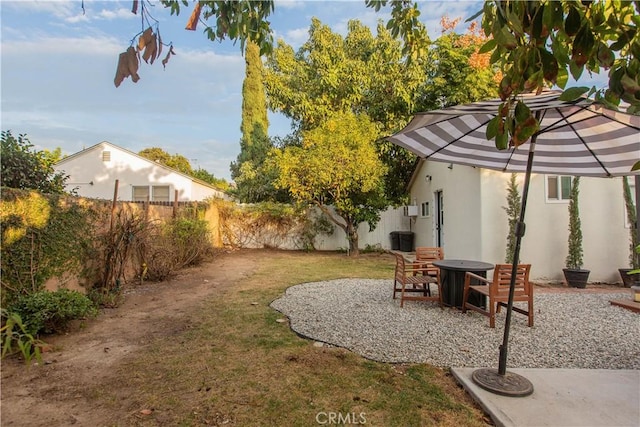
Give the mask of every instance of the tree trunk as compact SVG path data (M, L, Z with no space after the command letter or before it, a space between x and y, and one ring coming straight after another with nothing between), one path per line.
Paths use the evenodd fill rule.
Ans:
M348 230L347 235L349 243L349 255L355 257L359 257L359 246L358 242L359 236L358 237L357 227L355 227L350 223L348 226Z
M352 220L348 217L337 214L344 222L344 223L338 220L326 206L318 203L316 205L330 220L341 228L345 233L349 243L349 248L348 255L356 257L359 256L359 245L358 240L359 238L357 230L357 224L354 224Z

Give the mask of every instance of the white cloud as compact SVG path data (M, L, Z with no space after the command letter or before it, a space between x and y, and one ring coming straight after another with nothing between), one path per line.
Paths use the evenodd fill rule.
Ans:
M275 0L274 10L283 9L301 9L305 7L305 3L309 2L308 1L298 0Z
M114 10L104 9L101 10L95 15L97 19L111 20L118 19L139 19L138 15L132 13L130 9L119 8Z

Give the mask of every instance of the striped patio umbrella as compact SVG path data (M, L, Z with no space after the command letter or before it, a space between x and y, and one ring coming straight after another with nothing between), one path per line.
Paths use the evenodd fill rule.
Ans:
M458 164L515 173L525 173L520 216L516 229L516 241L513 260L519 259L521 240L524 233L524 218L531 172L563 175L605 177L636 175L636 196L640 191L640 171L631 172L632 166L640 160L640 117L607 109L585 97L570 102L558 99L562 92L556 91L546 91L541 94L525 94L520 97L539 121L541 127L527 142L515 148L497 150L494 142L486 139L487 125L497 114L502 101L497 99L456 106L417 114L403 130L387 138L391 142L407 149L427 160ZM486 390L509 396L525 396L533 392L533 387L529 381L516 374L506 371L507 352L515 283L512 279L506 316L503 341L501 346L498 370L486 369L475 370L473 380ZM516 275L515 263L512 272L513 280ZM640 205L640 197L636 197L636 206Z
M497 115L501 99L484 101L416 114L412 120L403 130L387 139L428 160L459 164L517 173L526 173L528 155L534 142L536 151L530 171L537 173L605 177L631 175L631 168L635 162L640 160L640 116L635 116L607 109L587 98L583 98L570 102L559 100L560 91L547 91L540 95L526 94L521 98L533 112L541 112L540 130L529 141L518 147L500 151L496 149L494 143L486 139L486 128L489 121Z

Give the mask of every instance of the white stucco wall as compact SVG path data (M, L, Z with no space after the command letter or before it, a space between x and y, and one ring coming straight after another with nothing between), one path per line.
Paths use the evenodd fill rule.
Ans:
M69 177L67 184L67 190L75 189L79 196L91 198L113 199L115 182L118 179L118 200L129 201L133 199L133 186L170 185L169 200L174 202L176 189L178 193L178 201L187 201L202 200L208 197L221 195L223 193L193 181L191 178L161 166L107 143L102 143L62 160L53 167L58 171L64 171ZM110 161L103 161L103 151L110 151Z
M368 245L374 246L379 245L382 249L391 250L391 241L389 233L393 231L410 231L410 218L404 216L403 209L389 208L381 214L381 218L374 231L370 232L368 224L361 224L358 229L359 243L359 248L364 249ZM342 229L334 225L334 232L331 236L323 235L317 236L315 240L316 249L321 250L327 250L346 249L349 247L346 235Z
M444 196L445 231L444 240L446 258L474 259L494 263L504 262L508 226L506 214L503 208L506 204L506 190L509 174L457 165L448 170L446 163L424 162L418 172L411 189L411 196L418 204L429 199L433 215L427 218L417 218L414 228L416 232L416 244L420 246L431 246L435 244L434 232L435 210L434 192L441 189ZM621 178L586 178L581 178L579 204L582 224L584 255L584 268L591 270L589 282L620 282L617 268L628 267L629 245L629 229L625 227L625 214ZM532 174L525 219L526 232L522 241L520 261L532 264L532 279L540 281L561 281L567 250L568 224L568 201L552 203L546 201L545 185L546 175ZM521 194L524 176L520 174L518 181ZM424 178L428 175L432 177L430 181Z

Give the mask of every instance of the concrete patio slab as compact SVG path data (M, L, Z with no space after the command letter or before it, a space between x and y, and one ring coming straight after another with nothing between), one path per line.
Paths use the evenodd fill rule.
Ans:
M557 427L571 426L616 427L640 427L640 371L634 370L567 369L508 369L508 371L524 376L534 385L534 393L526 397L508 397L495 394L481 388L472 381L472 374L476 368L452 368L452 373L457 380L490 416L496 425L500 427L550 426Z

